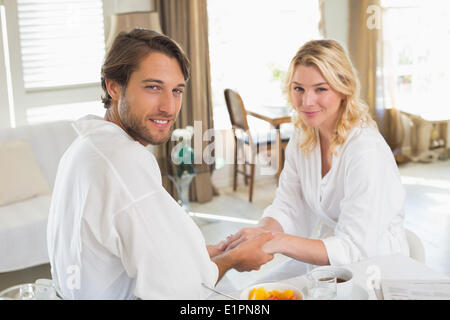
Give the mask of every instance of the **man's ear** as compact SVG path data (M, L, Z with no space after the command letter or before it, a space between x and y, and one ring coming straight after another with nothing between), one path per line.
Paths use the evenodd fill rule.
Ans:
M121 96L122 87L116 82L112 80L109 79L105 79L106 86L108 93L111 97L113 100L118 101Z

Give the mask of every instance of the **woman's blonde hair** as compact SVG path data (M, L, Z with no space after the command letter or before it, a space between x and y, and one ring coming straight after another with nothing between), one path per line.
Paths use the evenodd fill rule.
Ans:
M330 150L334 155L336 147L344 143L351 129L357 126L372 126L377 129L375 121L370 117L368 105L360 99L360 84L355 70L347 54L341 45L337 41L331 40L314 40L306 43L299 49L294 57L291 61L287 74L284 88L284 92L290 105L295 109L291 97L291 84L295 69L299 65L310 66L314 66L318 68L330 86L335 90L344 96L340 108L340 112L330 145ZM315 128L307 127L300 118L297 113L293 120L296 128L301 129L303 133L303 139L300 145L301 149L307 154L313 150L317 142L317 138Z

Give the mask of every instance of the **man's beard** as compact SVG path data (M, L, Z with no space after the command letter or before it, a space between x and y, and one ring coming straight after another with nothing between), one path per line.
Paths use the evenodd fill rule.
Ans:
M129 134L133 137L152 145L159 145L164 143L169 140L174 129L174 124L172 124L166 136L159 138L153 136L150 131L145 125L145 122L143 124L141 121L136 115L131 112L129 103L126 97L122 96L119 103L118 109L120 118L122 123ZM167 117L167 113L162 116ZM144 121L152 121L146 119Z

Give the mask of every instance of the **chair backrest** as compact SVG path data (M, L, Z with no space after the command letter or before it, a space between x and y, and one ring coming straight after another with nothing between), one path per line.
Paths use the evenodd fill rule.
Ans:
M406 236L409 247L410 253L410 257L422 263L425 263L425 250L421 240L420 239L415 233L408 229L405 229Z
M233 128L238 128L243 130L247 132L249 128L247 120L247 115L242 98L237 92L230 89L225 89L224 94L227 107L230 117L231 125L232 123Z

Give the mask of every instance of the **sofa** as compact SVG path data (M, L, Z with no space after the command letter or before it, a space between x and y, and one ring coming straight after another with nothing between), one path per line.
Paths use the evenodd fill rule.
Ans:
M12 128L0 129L0 151L3 147L2 159L0 159L0 179L0 198L16 187L13 200L9 199L0 204L0 272L7 272L31 267L49 262L46 238L47 222L51 198L51 191L53 187L60 158L71 143L76 138L77 134L70 121L60 121L50 123ZM27 147L28 153L24 152L20 154L28 154L27 159L15 159L11 149L5 149L5 146L12 148L19 144ZM22 166L21 162L35 164L33 174L27 173L26 169L22 170L13 169L14 166ZM25 189L36 184L38 179L43 192L25 194ZM19 179L22 187L16 185ZM24 190L24 195L20 194L21 188ZM23 175L16 179L16 174Z

